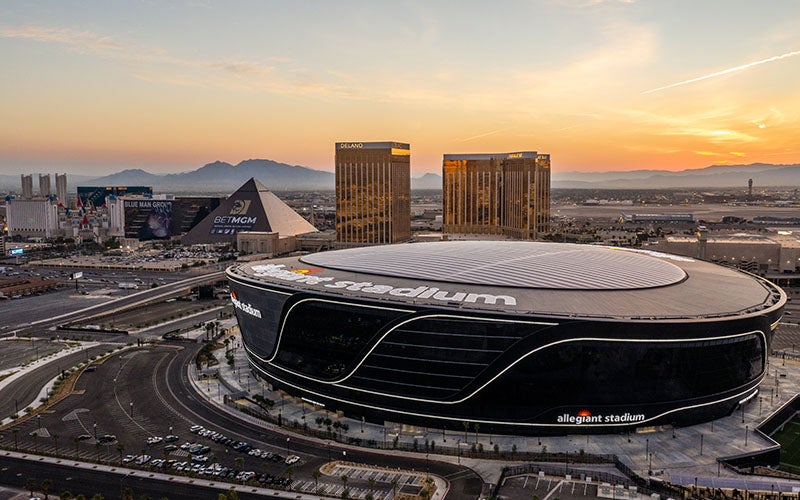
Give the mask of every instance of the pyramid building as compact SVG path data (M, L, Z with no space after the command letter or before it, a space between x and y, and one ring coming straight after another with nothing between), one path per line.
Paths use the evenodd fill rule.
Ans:
M270 232L277 233L281 236L292 236L317 231L315 227L282 201L255 178L251 178L182 238L182 243L186 245L214 243L235 243L237 232Z

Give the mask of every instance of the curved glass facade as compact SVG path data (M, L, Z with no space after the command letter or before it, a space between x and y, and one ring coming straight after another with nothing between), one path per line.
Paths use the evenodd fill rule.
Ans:
M593 431L643 425L695 423L728 413L743 399L752 394L763 376L772 318L767 315L697 322L633 321L626 322L594 319L517 317L466 313L456 308L424 309L408 304L386 304L266 290L231 280L231 287L245 304L237 310L246 348L257 373L287 392L325 403L328 408L377 420L394 420L456 429L464 421L481 422L481 428L498 432L537 433L548 429L566 433L563 426L591 426Z

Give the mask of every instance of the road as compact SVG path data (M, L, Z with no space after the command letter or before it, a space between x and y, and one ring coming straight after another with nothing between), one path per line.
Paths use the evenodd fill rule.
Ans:
M189 433L188 428L195 423L220 431L230 438L251 443L255 447L286 455L288 436L291 453L302 457L303 462L294 468L294 479L312 481L312 472L328 461L328 457L341 458L345 450L347 461L390 468L426 470L425 458L384 455L364 450L308 440L303 437L253 426L209 404L190 385L186 368L201 345L188 343L175 345L163 344L147 348L134 348L114 355L101 364L95 372L85 373L78 380L74 394L50 407L40 420L30 419L4 431L0 437L3 446L79 457L83 460L101 459L118 463L123 453L148 453L155 457L163 456L163 445L149 446L145 443L147 437L173 432L181 437L180 442L196 440L211 447L212 460L229 467L280 476L288 475L284 462L266 461L236 452L224 446ZM482 488L482 480L469 468L431 460L429 471L445 478L451 483L447 498L458 499L477 498ZM93 489L112 497L119 491L119 483L99 475L85 480ZM113 433L119 440L106 445L96 444L94 437ZM199 498L168 489L168 498ZM179 460L189 460L187 453L177 449L169 457ZM57 471L58 477L76 477L72 468L66 467L64 471ZM367 486L366 481L353 479L349 484L353 488ZM322 477L330 483L338 483L338 477ZM76 440L82 434L87 436L87 440ZM163 495L155 490L147 490L151 494Z
M84 320L96 315L122 310L156 300L166 299L183 293L186 289L205 283L223 279L225 273L219 270L211 273L187 278L157 287L138 291L111 301L89 305L79 310L58 314L54 311L49 314L44 313L40 315L24 314L18 310L12 311L13 317L12 322L19 326L2 332L8 334L15 333L19 336L39 334L61 324L77 321ZM16 302L17 308L22 307L23 300L10 302Z
M42 387L48 382L60 374L61 370L71 367L84 360L88 360L92 356L105 352L109 349L109 345L100 345L84 349L78 352L72 353L32 370L24 376L11 382L0 390L0 416L6 417L14 413L19 413L34 402Z

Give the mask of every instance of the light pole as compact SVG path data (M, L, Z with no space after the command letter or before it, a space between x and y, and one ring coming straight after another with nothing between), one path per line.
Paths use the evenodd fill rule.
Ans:
M457 449L458 463L460 466L460 455L461 457L460 449L460 445L461 441L462 440L458 439L457 444Z
M747 443L749 430L749 426L746 426L745 429L745 447L747 447Z
M327 442L328 460L330 463L331 459L331 441L327 441Z
M93 429L94 437L95 441L97 441L97 424L96 421L93 425Z
M134 404L132 400L130 403L130 417L133 421L133 412Z
M700 437L700 454L702 457L703 453L703 448L704 436L701 432Z
M286 439L286 447L287 459L290 453L290 448L289 450L290 443L290 439L288 436Z

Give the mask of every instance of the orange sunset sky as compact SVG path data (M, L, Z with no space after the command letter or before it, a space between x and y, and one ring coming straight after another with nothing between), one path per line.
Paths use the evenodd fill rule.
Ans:
M234 163L250 158L265 158L332 171L335 141L395 140L412 143L412 173L439 172L443 153L531 150L552 154L554 172L648 169L678 170L728 163L800 163L800 1L592 1L540 0L513 2L232 1L120 2L10 1L0 3L0 110L0 173L57 172L104 174L131 167L161 173L191 170L217 159Z

